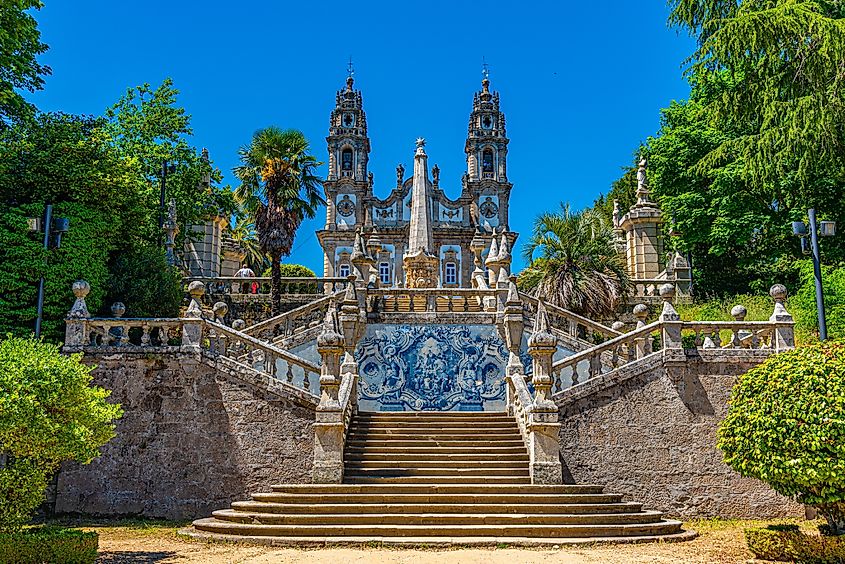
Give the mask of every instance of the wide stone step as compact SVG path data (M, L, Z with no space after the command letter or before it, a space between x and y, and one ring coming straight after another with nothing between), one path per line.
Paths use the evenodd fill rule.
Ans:
M406 468L416 469L427 468L448 468L464 470L469 469L482 471L487 468L494 469L529 469L526 461L506 461L494 459L486 460L455 461L451 460L445 461L441 459L393 460L384 460L376 461L347 459L346 468L351 471L368 468L375 469L395 469L400 470Z
M497 514L582 514L605 513L636 513L642 511L642 504L633 502L580 504L533 504L507 503L485 504L425 503L377 503L373 504L359 503L319 503L309 504L240 501L232 503L232 508L239 511L267 513L296 514L352 514L395 513L400 514L447 513L470 514L474 513Z
M465 514L428 512L404 514L393 513L351 514L323 513L313 514L283 514L267 512L226 509L213 512L212 516L219 520L241 523L271 525L414 525L443 526L494 525L508 526L529 524L542 525L584 525L652 523L662 520L662 513L655 511L643 511L635 513L596 513L586 514L548 513L544 514L526 513L517 513L509 514L476 512Z
M400 462L404 461L413 462L429 461L444 465L470 461L487 462L492 460L504 462L516 462L529 463L529 456L525 454L505 454L475 453L440 453L436 452L416 453L393 452L371 453L358 451L346 453L345 460L350 463L359 462L379 462L383 461Z
M519 504L539 504L554 505L620 503L622 499L621 494L591 493L564 494L546 493L394 493L352 493L338 492L302 493L263 492L251 494L252 499L257 502L292 504L460 504L485 504L489 505L502 504L508 505ZM377 481L376 484L387 484L382 481Z
M439 439L425 437L421 437L414 439L363 439L350 437L347 442L347 446L354 447L397 448L402 447L432 447L437 446L449 448L462 447L474 447L478 449L485 449L499 447L519 447L525 450L525 445L521 439L492 441L479 439L471 440Z
M681 530L681 521L663 520L654 523L578 525L541 525L537 524L433 526L427 525L387 525L377 524L355 525L269 525L237 523L210 518L195 521L194 526L198 531L244 536L309 537L313 536L324 537L499 537L548 538L597 537L623 537L661 535L677 533Z
M602 485L582 484L540 485L533 484L527 485L501 485L479 484L463 485L424 485L368 484L364 485L356 484L279 484L270 486L273 492L286 493L299 495L304 494L336 494L340 495L359 494L440 494L448 496L459 494L517 494L522 495L535 494L602 494L604 489Z
M524 444L520 442L518 446L490 446L481 448L465 447L447 447L434 445L424 446L405 446L400 449L370 445L358 446L352 446L347 442L346 455L377 455L398 453L411 456L460 455L475 456L479 455L488 456L517 455L528 455Z
M476 477L517 476L528 475L529 469L524 465L518 465L511 466L487 467L482 468L477 466L463 467L439 467L435 466L429 467L405 467L395 466L384 468L365 469L359 466L348 466L347 476L357 475L369 477L393 477L416 476L434 476L449 475L459 477Z
M421 420L448 419L506 419L513 420L513 417L504 411L435 411L404 411L400 412L396 411L359 411L356 415L356 419L417 419Z
M360 441L407 440L441 441L445 440L452 441L522 441L522 437L518 432L508 433L476 433L464 431L460 433L439 433L433 434L429 432L350 432L348 436L348 440L353 441Z
M477 430L506 429L510 430L519 429L514 420L496 422L484 421L445 421L435 422L403 421L365 422L353 421L349 428L354 430L361 429L370 430L385 429L403 429L407 428L424 429L430 432L448 431L455 430L465 430L470 427Z
M423 476L406 476L376 477L356 475L351 475L345 480L349 483L363 484L374 483L399 483L410 484L414 483L429 484L472 484L478 482L478 476L466 476L466 477L447 475ZM493 484L530 484L531 480L527 473L524 477L514 476L489 476L485 478L485 482Z

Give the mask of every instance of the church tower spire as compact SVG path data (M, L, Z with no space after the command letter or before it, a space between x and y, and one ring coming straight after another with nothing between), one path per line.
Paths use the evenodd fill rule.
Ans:
M439 259L432 253L433 247L433 239L431 209L431 198L430 183L428 176L427 156L424 149L425 139L418 138L416 144L411 200L411 212L409 224L409 236L408 247L403 259L407 288L425 288L437 286Z
M353 88L354 80L351 70L346 82L346 88L337 92L335 109L331 112L329 134L327 138L329 153L329 163L328 180L337 180L343 178L348 178L358 182L367 182L367 170L370 148L370 143L367 133L366 115L363 109L363 104L361 92Z

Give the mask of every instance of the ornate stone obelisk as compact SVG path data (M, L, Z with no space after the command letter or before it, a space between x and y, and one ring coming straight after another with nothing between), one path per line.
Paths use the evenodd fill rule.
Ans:
M431 288L438 286L438 257L432 253L433 242L428 175L427 158L424 148L425 140L419 137L416 143L416 151L414 161L414 166L408 248L403 258L406 287L411 288Z

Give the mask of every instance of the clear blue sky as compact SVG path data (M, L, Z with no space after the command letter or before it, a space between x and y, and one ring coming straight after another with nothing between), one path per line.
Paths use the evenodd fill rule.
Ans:
M146 82L156 85L169 75L181 91L180 102L193 117L194 145L207 148L230 184L238 146L248 142L254 130L271 124L303 130L321 161L327 160L325 138L336 91L344 86L347 58L354 57L356 86L363 91L372 147L370 165L377 195L385 196L395 181L395 166L400 161L411 167L415 138L425 136L430 160L441 165L441 185L451 198L459 194L461 174L465 168L463 148L473 92L480 88L482 56L489 62L492 87L500 92L511 140L508 171L514 186L511 198L511 229L526 235L536 214L569 200L577 209L588 205L619 176L621 167L630 163L636 146L659 127L659 109L689 94L680 66L693 49L692 40L666 27L667 9L662 1L548 2L313 2L149 1L137 2L48 0L36 17L49 51L40 59L54 69L44 91L28 97L42 109L99 115L129 87ZM290 261L303 263L322 273L321 253L313 233L323 222L323 214L302 226Z

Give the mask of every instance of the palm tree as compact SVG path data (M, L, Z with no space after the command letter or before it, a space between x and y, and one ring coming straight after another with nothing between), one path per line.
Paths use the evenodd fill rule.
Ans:
M248 267L257 273L263 272L270 265L266 255L262 250L260 245L253 221L249 216L238 214L235 221L235 226L228 226L228 234L238 247L244 254L244 261Z
M568 204L562 204L559 213L544 213L537 217L531 238L524 248L523 255L528 267L520 274L519 283L522 289L550 303L589 317L600 319L612 317L616 308L627 292L628 278L623 260L615 248L614 235L608 223L599 212L589 209L577 213L572 212Z
M317 208L325 203L321 193L322 180L315 174L315 168L322 164L310 153L308 141L300 131L291 129L285 130L272 126L256 131L250 143L239 150L240 165L233 170L241 183L236 190L235 194L254 224L261 250L270 257L272 272L271 295L273 316L281 313L281 282L280 259L290 255L296 232L303 220L315 216Z

